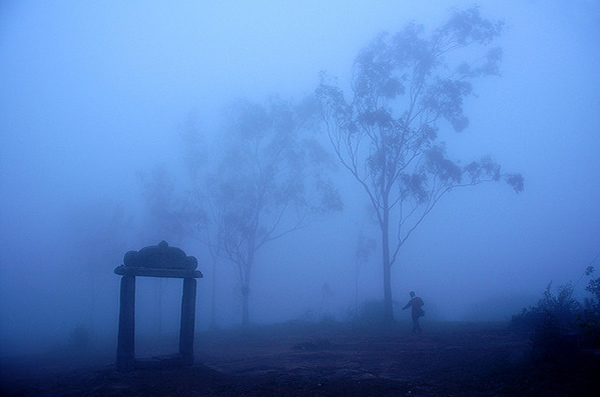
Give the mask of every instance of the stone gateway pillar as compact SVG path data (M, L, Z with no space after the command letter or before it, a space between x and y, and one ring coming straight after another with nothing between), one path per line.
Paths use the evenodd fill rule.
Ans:
M193 348L194 338L196 292L196 278L203 278L202 272L196 270L197 262L195 257L186 255L181 249L170 246L163 240L158 245L146 247L138 251L129 251L124 255L123 265L116 267L114 271L117 275L121 275L119 324L117 354L117 370L122 371L131 371L138 368L180 366L193 364L194 358ZM179 352L168 356L158 356L151 359L141 360L135 359L135 282L137 276L183 278L183 284L180 331Z

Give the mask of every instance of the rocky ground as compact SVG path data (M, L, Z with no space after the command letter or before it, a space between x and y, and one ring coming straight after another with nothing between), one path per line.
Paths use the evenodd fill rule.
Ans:
M196 337L196 364L191 367L139 370L127 373L117 372L114 367L114 352L77 353L56 351L51 354L3 359L0 373L2 395L18 396L357 396L600 396L600 359L592 354L578 354L566 360L533 364L529 358L529 336L512 332L503 324L448 323L428 324L424 333L417 335L409 333L407 324L385 329L370 329L335 323L319 324L287 323L249 329L199 333Z

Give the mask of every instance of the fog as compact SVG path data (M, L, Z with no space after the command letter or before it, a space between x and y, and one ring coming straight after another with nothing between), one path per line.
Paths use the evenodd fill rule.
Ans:
M115 342L118 319L119 278L112 270L122 263L123 253L165 240L197 258L204 278L198 280L196 330L208 328L212 282L216 282L217 326L236 327L241 319L240 287L231 264L220 260L215 276L207 248L191 235L176 233L153 221L143 183L157 170L164 170L173 201L189 190L182 131L193 114L205 142L218 142L223 108L238 97L262 104L271 95L299 100L316 89L322 69L338 77L341 87L347 87L356 53L381 31L397 32L412 20L434 29L448 17L452 9L470 6L468 1L260 1L152 2L4 1L0 6L0 351L5 354L34 351L67 343L76 326L85 326L95 337ZM490 153L507 172L520 172L525 178L525 190L518 194L504 184L489 183L454 191L443 198L402 248L399 261L392 267L392 290L398 320L409 318L401 309L413 289L426 301L427 319L476 321L503 320L539 298L546 286L573 283L577 294L585 294L583 274L600 249L600 2L594 0L510 1L480 3L483 17L505 21L505 29L497 41L504 52L499 75L479 79L464 106L471 123L463 133L440 129L450 155L466 162ZM250 322L263 324L295 320L345 319L356 303L383 299L380 237L366 215L367 196L341 166L330 174L341 193L345 208L273 242L258 253L251 279ZM139 278L137 296L138 333L167 333L178 328L181 280ZM359 231L377 240L376 250L357 269L355 252Z

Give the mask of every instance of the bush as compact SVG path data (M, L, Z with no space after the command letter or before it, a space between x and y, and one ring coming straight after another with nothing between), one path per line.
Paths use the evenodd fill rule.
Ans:
M592 298L585 298L583 306L583 311L579 317L578 320L583 336L583 343L585 347L592 348L600 348L600 277L593 279L592 275L595 269L591 266L586 269L586 275L591 277L586 288L586 290L592 294Z
M594 296L585 299L583 305L573 297L573 287L570 283L558 287L556 295L552 293L551 282L547 287L537 305L524 308L521 313L512 316L510 326L517 331L531 332L531 350L532 358L536 361L556 361L567 358L578 352L580 347L595 348L600 348L600 278L591 278L586 289ZM586 276L591 276L594 269L590 266L586 271Z
M511 328L531 333L531 355L534 361L552 361L563 359L577 351L577 327L576 320L581 311L581 305L572 296L573 288L570 283L559 287L556 296L552 292L552 284L550 282L536 306L531 306L527 309L523 309L521 313L513 316L511 320Z
M558 287L558 292L556 296L552 294L551 287L553 282L550 282L543 294L543 298L538 301L537 305L524 308L520 314L513 315L511 319L511 326L514 328L527 331L531 331L536 329L543 324L565 331L573 330L576 326L576 318L581 312L581 304L572 297L573 288L570 283Z

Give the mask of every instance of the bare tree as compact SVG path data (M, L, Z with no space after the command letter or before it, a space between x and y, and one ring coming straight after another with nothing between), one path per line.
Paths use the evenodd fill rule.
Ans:
M477 7L456 11L443 25L427 35L421 25L411 24L395 35L381 34L359 53L355 60L352 72L351 97L348 101L334 79L324 73L316 93L321 103L328 136L337 157L366 193L376 215L382 239L384 302L385 322L393 322L391 279L391 267L397 261L400 250L407 240L444 195L455 188L475 185L485 182L506 181L518 192L524 188L521 174L502 174L499 166L488 156L464 166L447 158L444 144L438 142L437 135L441 121L447 121L454 130L461 131L467 127L468 119L463 112L463 100L472 93L472 80L479 77L498 74L498 64L502 55L501 49L495 48L482 52L501 32L503 24L482 18ZM470 58L477 53L481 55L474 61L457 61Z
M226 124L224 130L223 156L209 186L211 191L214 217L217 226L219 249L234 265L241 288L242 302L242 325L249 325L249 300L252 271L256 263L256 254L267 244L285 235L306 226L327 212L341 209L341 201L336 190L324 172L329 158L326 151L306 133L310 126L311 116L306 107L273 97L265 106L239 100L228 108Z

